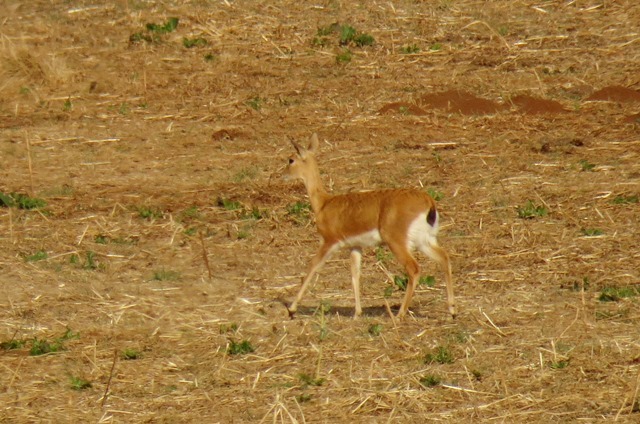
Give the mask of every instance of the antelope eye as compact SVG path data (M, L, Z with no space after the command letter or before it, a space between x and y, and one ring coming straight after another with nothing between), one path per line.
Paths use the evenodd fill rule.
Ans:
M292 157L291 159L290 157L289 162L290 165L294 163L295 161Z

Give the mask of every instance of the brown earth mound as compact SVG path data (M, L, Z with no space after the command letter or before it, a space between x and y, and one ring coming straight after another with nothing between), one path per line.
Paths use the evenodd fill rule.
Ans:
M620 86L608 86L597 91L587 98L587 100L594 101L605 101L628 102L640 102L640 92L636 90L630 89L626 87Z
M555 114L568 112L558 101L535 98L527 95L519 95L511 98L512 103L522 112L528 114Z
M464 115L478 115L493 114L506 109L504 105L485 99L477 97L465 91L457 90L451 90L438 93L428 94L421 97L419 102L422 106L451 111L460 113Z

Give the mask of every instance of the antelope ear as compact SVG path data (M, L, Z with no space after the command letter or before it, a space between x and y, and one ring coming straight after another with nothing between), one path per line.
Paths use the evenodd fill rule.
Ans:
M290 141L297 153L300 157L303 157L306 151L306 150L293 140L290 140Z
M310 139L310 144L308 150L313 153L314 153L318 150L319 144L317 133L313 133Z

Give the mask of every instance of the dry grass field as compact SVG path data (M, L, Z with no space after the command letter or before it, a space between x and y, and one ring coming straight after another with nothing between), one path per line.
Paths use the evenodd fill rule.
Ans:
M449 422L548 423L640 422L640 6L635 0L507 1L451 0L347 1L122 0L118 1L4 0L0 30L0 422L227 423ZM319 243L303 184L282 179L293 139L305 144L314 131L320 136L319 160L325 185L335 193L390 187L422 187L437 198L442 218L440 242L451 253L459 315L454 321L447 313L442 270L421 256L422 273L435 277L419 287L407 319L391 317L402 301L401 268L386 249L365 250L362 275L364 316L355 321L347 252L338 254L322 269L293 320L286 310Z

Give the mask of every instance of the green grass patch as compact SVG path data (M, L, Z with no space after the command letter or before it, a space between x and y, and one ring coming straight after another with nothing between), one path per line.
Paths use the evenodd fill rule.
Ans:
M628 298L632 298L640 295L640 286L625 286L621 287L606 287L601 290L599 297L599 301L604 302L617 302L623 299Z
M96 270L99 268L99 264L96 259L96 255L95 252L91 251L87 251L86 254L85 261L83 265L83 268L87 270Z
M146 206L141 206L137 207L137 210L138 214L141 218L149 220L158 219L162 218L164 215L164 213L158 209L154 207L148 206L144 205Z
M308 216L311 210L311 205L309 204L311 203L299 201L287 207L287 211L289 215L304 216Z
M119 105L118 112L121 115L125 116L129 114L130 112L131 107L130 106L127 102L124 102Z
M345 45L349 44L353 40L357 33L356 29L353 27L349 25L342 25L339 29L339 42L341 45Z
M238 201L222 198L218 198L216 205L226 210L230 211L242 209L243 208L242 204Z
M341 28L340 24L336 22L331 24L327 26L318 28L317 32L317 36L323 37L333 35L331 34L337 33L339 32Z
M309 401L312 399L312 395L310 394L304 393L297 396L296 397L296 401L297 399L298 403L304 403Z
M92 387L92 383L87 380L83 378L74 376L70 376L70 380L71 388L74 390L82 390L87 389Z
M383 328L382 324L376 323L378 324L371 324L368 329L368 334L375 337L379 336L382 332Z
M400 276L396 274L393 278L393 282L396 287L402 291L406 291L406 290L408 283L408 277L405 275Z
M184 210L181 214L181 218L184 219L200 219L201 215L199 211L197 206L191 206Z
M430 275L425 275L427 276L421 276L419 279L419 285L423 285L429 287L434 287L436 282L435 277Z
M26 210L41 209L46 206L46 201L40 198L32 197L24 194L16 193L9 193L9 194L0 192L0 206L5 207L15 207Z
M98 244L102 244L105 245L109 243L110 239L109 237L101 234L99 234L94 237L94 242Z
M11 350L20 349L25 346L26 342L23 340L12 339L4 342L0 342L0 349L5 350Z
M132 348L127 348L122 351L122 359L127 360L136 360L141 358L142 356L140 351L136 349Z
M333 23L324 27L318 28L316 35L312 41L312 45L318 47L325 47L336 43L340 46L346 47L348 46L365 47L375 44L375 38L369 34L359 31L351 25L347 24L342 25L338 23Z
M54 353L59 352L65 350L64 343L71 339L75 339L79 338L79 333L74 333L71 329L67 328L65 332L62 336L51 341L44 339L33 338L30 342L31 346L29 352L31 356L38 356L50 353Z
M597 166L587 160L586 160L583 159L579 161L579 165L580 165L582 172L591 171Z
M90 271L99 270L105 267L98 261L97 254L93 251L87 251L80 254L74 253L69 256L69 264L75 267L86 270Z
M250 210L245 210L240 214L240 218L243 219L248 219L259 220L270 217L269 211L261 209L254 207Z
M596 228L583 228L581 231L582 235L588 237L593 237L602 235L605 233L601 230Z
M415 44L411 44L413 45L408 45L402 46L399 51L403 54L415 54L420 52L420 47Z
M388 250L381 246L377 246L375 249L375 256L377 261L383 264L384 264L390 261L393 257L392 253L388 251Z
M429 374L422 377L419 379L421 385L427 388L432 388L437 386L441 384L441 380L439 376Z
M183 37L183 45L185 48L189 48L202 47L209 45L208 44L207 40L203 38L189 38L185 37L184 39Z
M244 102L246 105L255 110L258 111L262 108L264 103L266 99L262 98L258 96L256 96Z
M162 36L176 30L179 23L179 18L175 17L171 17L163 24L147 23L144 31L137 32L130 35L129 40L130 44L135 44L143 42L156 43L160 41Z
M311 217L311 207L310 203L299 201L291 205L287 206L287 216L291 218L295 224L301 225L305 225L310 221Z
M452 364L455 360L454 356L449 347L445 346L439 346L431 352L427 353L424 358L424 364L431 364L435 363L442 364Z
M170 33L176 30L178 26L179 22L179 18L175 17L171 17L163 24L147 23L146 26L147 31L153 32L159 34L163 34Z
M63 112L70 112L73 108L73 106L70 98L68 98L63 104Z
M242 355L254 352L255 349L248 340L244 340L240 342L232 341L229 342L227 349L227 353L230 355Z
M357 47L362 47L374 45L375 41L374 37L368 34L362 33L361 34L357 34L353 37L353 41Z
M321 386L325 382L324 378L315 377L305 373L300 373L298 377L301 383L306 386L310 386L317 387Z
M532 200L528 200L526 204L521 207L517 207L517 212L519 217L523 219L533 219L533 218L546 216L548 214L548 210L545 206L539 205L534 204Z
M549 368L556 370L564 369L565 368L569 366L569 360L560 360L558 361L553 361L549 364Z
M584 287L584 291L585 291L589 290L591 283L588 277L584 277L583 276L582 281L574 281L576 280L566 283L568 284L562 284L561 287L575 292L581 292Z
M352 61L352 54L350 50L345 48L341 52L336 55L336 62L339 64L346 64Z
M443 199L445 197L443 193L439 191L432 188L428 188L426 191L435 201L439 201Z
M394 288L394 286L392 285L385 287L383 294L384 298L389 298L393 296Z
M639 196L637 195L617 195L611 202L614 204L618 205L623 204L636 204L640 202Z
M35 262L47 259L48 258L48 254L44 251L40 250L30 255L25 256L25 258L24 258L26 262Z
M169 270L162 269L160 270L154 271L153 275L152 280L159 281L174 281L179 279L180 275L178 272Z
M402 291L406 291L407 286L408 282L408 278L406 275L398 276L397 274L394 278L394 285ZM418 281L418 285L425 285L432 288L435 284L435 277L431 276L421 276Z

